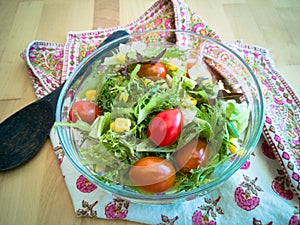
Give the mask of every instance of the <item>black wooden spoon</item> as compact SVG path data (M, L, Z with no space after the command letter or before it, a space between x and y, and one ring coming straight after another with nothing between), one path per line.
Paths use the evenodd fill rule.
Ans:
M11 169L21 165L33 157L40 149L46 140L55 121L55 112L57 101L63 86L62 84L61 86L51 93L20 110L8 118L0 124L0 171L3 171ZM125 31L121 30L113 33L101 44L101 46L111 41L123 37L129 34ZM120 39L123 40L115 44L119 44L127 41L124 39Z

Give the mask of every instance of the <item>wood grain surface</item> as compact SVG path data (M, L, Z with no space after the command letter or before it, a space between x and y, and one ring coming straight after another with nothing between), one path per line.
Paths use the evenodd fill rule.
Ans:
M130 23L138 17L156 1L152 0L24 0L0 0L0 24L1 28L0 39L0 122L16 111L36 99L27 72L25 64L18 54L33 40L45 40L61 43L65 42L67 32L111 27ZM241 40L245 43L262 46L269 49L276 66L293 86L296 91L300 94L300 0L263 0L186 0L192 9L200 15L212 28L218 32L224 41L230 41ZM138 223L127 221L110 221L102 219L76 217L74 211L71 200L50 142L48 140L36 157L22 167L6 172L0 173L0 225L34 225L38 224L49 225L69 224L76 225L99 225L104 224L129 225Z

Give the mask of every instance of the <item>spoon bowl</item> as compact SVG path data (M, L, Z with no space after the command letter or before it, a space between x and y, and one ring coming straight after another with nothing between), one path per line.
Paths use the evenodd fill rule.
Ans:
M64 83L61 86L51 93L23 108L8 118L0 124L0 171L5 171L22 165L36 155L36 154L41 148L46 140L55 121L55 113L57 101ZM115 39L128 35L127 31L120 30L113 33L107 38L103 42L99 47L109 43L110 42Z

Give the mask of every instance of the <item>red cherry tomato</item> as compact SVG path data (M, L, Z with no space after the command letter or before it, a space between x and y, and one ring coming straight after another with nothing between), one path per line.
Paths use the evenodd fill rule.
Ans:
M139 160L131 167L129 172L129 176L134 185L145 191L153 193L158 193L163 192L167 190L172 187L175 181L176 176L176 172L174 166L168 161L164 159L153 156L148 156L150 157L145 157Z
M209 151L207 142L203 139L194 139L177 151L175 154L176 163L179 169L184 173L189 173L191 169L195 169L199 166L204 167L207 165L209 158Z
M84 121L90 124L92 124L95 119L100 115L101 111L99 107L95 104L88 101L81 100L76 102L72 105L72 106L69 112L69 117L72 122L75 122L79 119L78 116Z
M167 70L166 66L162 63L160 62L158 62L153 65L151 63L143 64L140 69L138 73L138 76L141 77L146 77L154 81L161 79L165 79L166 78Z
M182 112L178 109L169 109L164 111L157 114L150 122L148 128L148 138L158 146L162 147L171 145L172 144L176 141L179 136L181 132L183 120Z

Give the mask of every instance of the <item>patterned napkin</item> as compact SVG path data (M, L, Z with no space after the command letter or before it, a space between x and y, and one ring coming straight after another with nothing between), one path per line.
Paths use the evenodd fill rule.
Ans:
M147 224L207 224L211 225L218 224L262 224L280 224L299 225L300 163L300 102L295 92L280 73L274 66L267 50L260 47L244 44L240 42L224 43L240 55L252 69L260 81L265 98L267 114L263 132L259 142L254 152L242 167L228 180L220 187L205 196L185 202L169 205L147 205L137 204L117 197L96 186L79 173L65 156L56 135L52 129L50 136L56 156L61 167L61 171L72 199L75 212L78 216L88 216L109 219L119 219L135 221ZM110 29L68 33L66 44L61 44L43 41L35 41L29 44L25 51L21 54L29 68L29 72L37 97L40 98L52 91L67 79L69 75L82 59L95 50L104 39L116 30L121 29L128 31L129 33L143 30L173 28L198 32L220 41L220 37L195 13L182 0L159 0L137 20L123 27L115 27Z

